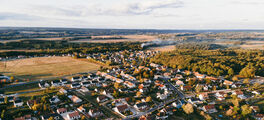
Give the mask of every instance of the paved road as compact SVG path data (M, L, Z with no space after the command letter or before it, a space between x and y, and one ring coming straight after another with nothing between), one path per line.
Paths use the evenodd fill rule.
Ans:
M177 93L180 98L185 101L185 97L184 93L174 86L172 83L168 81L169 79L168 78L164 78L164 81L169 84L172 89L173 89L175 93Z
M181 99L182 100L184 100L186 102L184 93L181 91L168 81L169 80L168 78L164 78L164 82L165 80L166 84L167 82L176 94L177 92L178 98L171 99L161 103L162 104L157 105L154 107L145 112L140 113L135 115L128 116L124 119L122 120L129 120L133 118L138 118L142 116L142 115L146 115L151 113L155 111L163 108L168 104Z
M95 102L90 100L85 97L86 95L87 94L74 90L73 89L72 93L77 96L83 100L84 100L94 105L95 106L101 106L97 108L101 109L100 110L106 113L108 113L112 115L113 115L118 118L122 118L122 116L113 111L107 107L102 105L97 104L99 103L95 103Z
M61 76L57 77L53 77L45 78L34 81L29 82L25 82L21 83L8 85L1 88L0 89L1 90L3 90L7 88L15 87L24 85L37 83L41 80L48 81L56 79L65 78L66 77L73 76L81 74L84 74L82 73L76 73L74 74ZM87 74L92 73L94 72L87 72Z

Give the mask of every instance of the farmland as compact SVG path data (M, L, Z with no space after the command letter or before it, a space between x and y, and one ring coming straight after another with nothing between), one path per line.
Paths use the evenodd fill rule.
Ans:
M72 58L70 57L42 57L38 58L33 58L23 59L11 61L6 62L6 69L3 61L0 64L1 70L0 72L10 76L14 76L16 79L25 80L33 80L51 77L55 77L73 74L75 73L84 72L94 71L98 69L100 67L99 66L95 64L90 62Z

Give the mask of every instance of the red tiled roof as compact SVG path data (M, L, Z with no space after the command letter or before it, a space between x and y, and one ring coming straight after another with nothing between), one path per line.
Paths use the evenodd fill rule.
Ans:
M60 108L56 110L59 112L64 112L68 110L65 108Z
M213 109L215 109L215 106L213 105L207 105L205 106L204 106L206 110Z
M70 119L71 118L74 117L79 116L79 113L75 111L75 112L69 114Z
M129 107L126 105L120 105L118 106L117 107L118 111L123 112Z

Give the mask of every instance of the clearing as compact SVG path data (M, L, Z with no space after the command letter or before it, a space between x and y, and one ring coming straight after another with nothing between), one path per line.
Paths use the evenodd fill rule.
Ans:
M17 79L22 80L34 80L52 77L61 77L67 75L71 75L77 73L86 72L90 72L98 70L99 66L99 65L86 61L79 59L75 59L71 57L41 57L37 58L32 58L15 60L6 62L6 69L4 63L5 62L0 62L0 73L4 73L4 74L9 76L13 76Z

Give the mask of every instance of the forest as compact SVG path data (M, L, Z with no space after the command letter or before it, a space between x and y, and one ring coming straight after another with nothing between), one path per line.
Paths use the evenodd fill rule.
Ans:
M168 66L174 68L196 71L197 71L204 74L215 76L225 76L226 78L230 78L235 75L239 75L246 78L251 78L257 76L255 75L262 76L263 76L264 72L264 52L260 50L248 50L238 49L230 50L226 49L222 50L220 49L214 50L192 49L177 49L174 51L162 53L161 53L150 59L151 62L157 63Z
M57 41L37 40L23 40L25 41L14 42L0 43L0 50L21 50L19 49L26 50L37 50L35 51L14 51L0 52L0 57L12 56L25 55L31 56L34 55L40 55L44 54L55 55L65 54L72 53L84 53L82 54L90 53L94 53L111 51L132 50L141 50L141 43L137 42L133 42L111 43L73 43L65 41Z

